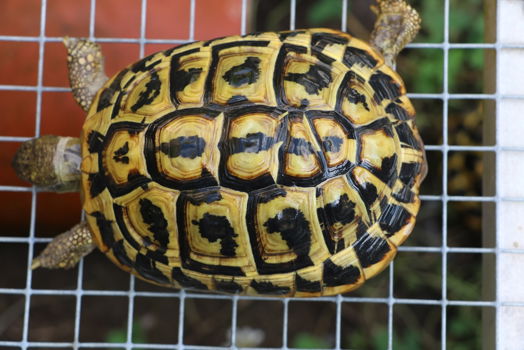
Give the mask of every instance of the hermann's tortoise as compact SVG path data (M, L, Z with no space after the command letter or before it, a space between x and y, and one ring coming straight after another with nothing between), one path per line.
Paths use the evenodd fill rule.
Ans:
M191 43L148 56L108 79L103 72L103 58L98 45L88 40L66 39L70 80L75 99L88 113L80 138L45 136L23 143L13 162L19 176L48 191L81 191L86 220L56 238L33 263L33 267L69 268L96 246L118 266L147 281L161 285L240 294L295 296L331 295L352 290L386 267L412 230L419 207L419 186L427 171L423 146L414 122L414 112L401 79L393 69L395 56L415 35L421 22L416 12L400 0L381 0L376 12L378 16L370 45L337 30L317 29L259 33Z

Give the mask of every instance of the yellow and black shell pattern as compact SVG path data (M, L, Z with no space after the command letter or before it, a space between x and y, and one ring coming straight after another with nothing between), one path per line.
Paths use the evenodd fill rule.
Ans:
M342 32L326 29L312 29L276 33L268 32L191 43L151 55L128 67L109 80L96 96L82 131L82 195L88 223L98 247L118 266L149 282L170 287L253 295L302 296L332 295L353 290L387 266L413 228L420 203L417 192L427 169L423 146L414 122L414 112L401 79L368 44Z

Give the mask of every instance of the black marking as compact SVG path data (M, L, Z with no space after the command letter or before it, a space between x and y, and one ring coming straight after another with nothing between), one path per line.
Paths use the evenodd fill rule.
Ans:
M198 225L199 229L200 235L205 238L210 242L215 242L219 239L221 247L220 252L223 256L234 257L236 254L235 250L238 245L234 238L238 236L231 225L227 217L214 215L213 214L205 213L202 219L198 221L194 220L191 222L195 225Z
M119 262L121 264L128 267L132 268L134 264L132 260L129 257L124 247L124 240L120 240L113 244L112 249L114 255Z
M113 221L107 220L103 213L99 211L88 214L96 219L96 224L100 232L103 243L108 247L112 247L115 242L114 237L114 233L112 225Z
M147 257L162 264L167 265L169 264L169 260L165 254L165 249L160 249L156 250L147 250L145 254Z
M317 293L322 291L322 286L320 282L321 281L313 281L302 278L299 274L295 274L295 282L297 291L304 292Z
M115 101L111 114L111 119L114 119L119 113L121 109L121 104L125 94L126 93L122 92L120 93L119 93Z
M185 275L181 269L177 267L176 267L172 269L172 278L178 282L182 287L189 288L193 288L197 289L206 290L208 289L206 285L201 282L197 279Z
M142 254L138 253L136 256L134 267L139 274L146 279L150 280L159 284L167 284L170 282L168 277L163 274L156 266L155 262L150 258Z
M386 157L382 158L381 166L378 168L374 166L365 159L362 160L361 166L367 169L371 172L378 178L385 183L389 185L393 184L397 178L397 155L393 153L390 157Z
M241 152L252 153L257 153L261 151L265 151L271 148L274 142L273 137L269 137L260 131L256 133L249 133L244 137L238 138L234 137L228 140L228 144L227 146L229 154L243 153Z
M391 249L386 240L379 237L373 237L367 233L366 233L357 240L353 246L358 257L362 267L365 268L380 262Z
M362 66L366 66L373 69L377 64L377 60L366 51L355 47L347 46L343 58L343 63L350 68L355 64Z
M393 102L391 102L385 109L386 112L393 115L396 119L404 121L407 120L414 118L410 116L406 110L397 104Z
M135 104L131 108L132 112L135 112L143 106L146 105L151 104L160 93L161 85L162 84L159 76L157 72L151 72L150 76L150 80L145 84L145 90L141 91Z
M341 147L343 144L343 139L337 136L327 136L322 139L322 147L325 152L331 152L335 153L340 151Z
M308 254L311 246L311 235L310 224L306 219L304 215L301 211L294 208L285 208L272 218L269 218L264 224L264 225L269 233L280 233L283 240L285 240L289 248L293 250L299 257L302 256L309 260Z
M355 89L350 87L345 90L345 96L348 100L350 103L357 104L361 103L366 110L370 112L370 109L366 99L366 95L360 93Z
M90 192L94 197L101 192L107 187L112 196L117 197L124 195L128 193L139 186L143 187L152 180L139 173L138 169L131 169L128 174L128 181L121 184L115 183L114 179L108 172L104 160L109 154L106 155L104 150L113 138L114 134L119 132L124 131L132 135L136 134L143 130L146 126L145 124L130 122L118 122L110 125L109 129L105 137L103 149L98 152L98 161L99 173L89 175L89 180L91 184Z
M388 237L399 231L403 227L408 224L411 218L411 215L404 207L393 204L388 204L383 210L379 220L379 224L382 230L385 231Z
M297 36L299 34L303 34L307 32L303 30L297 30L295 31L291 31L279 32L279 37L280 41L284 41L288 38Z
M177 70L172 72L171 77L171 90L176 92L183 91L185 87L194 82L198 80L202 72L202 68L190 68L187 70Z
M156 55L156 53L154 53L140 60L132 65L131 70L135 73L141 72L145 72L149 71L153 68L160 63L161 63L162 59L159 59L148 64L147 63L152 57Z
M205 140L197 135L189 136L188 137L182 136L170 140L169 143L165 142L161 143L160 150L165 154L171 158L180 157L194 159L201 156L204 152L206 144Z
M246 96L242 95L235 95L228 99L227 104L230 105L240 104L243 103L250 102L248 98Z
M407 123L401 123L397 125L396 124L395 128L400 141L405 145L414 149L421 151L423 150L423 146L422 145L417 139L414 135L413 132Z
M329 224L333 225L338 222L344 225L351 223L355 217L355 203L351 201L346 193L344 193L335 201L329 203L325 205L324 209L326 213Z
M129 151L129 146L128 142L125 142L125 144L114 152L113 158L116 162L120 162L124 164L129 164L129 157L126 156Z
M229 83L230 86L239 87L246 84L252 84L256 82L259 78L260 74L260 68L259 66L261 61L260 58L250 56L245 59L244 63L234 66L225 73L222 78Z
M402 189L392 194L393 198L394 198L398 201L404 203L410 203L414 202L415 198L415 195L413 191L411 191L411 188L407 186L402 186Z
M287 147L287 152L290 153L300 156L307 156L314 153L314 150L310 142L302 138L296 138L292 137Z
M129 70L125 69L120 71L108 87L103 90L100 95L98 102L97 108L97 112L112 105L111 101L116 93L121 92L121 83L124 77Z
M308 94L312 94L319 95L320 90L327 88L332 81L331 73L329 67L324 66L316 64L317 65L310 65L308 72L304 73L288 73L284 78L284 80L291 81L299 84L303 86Z
M148 230L153 233L154 239L158 242L161 247L167 247L169 240L169 233L167 229L168 223L160 207L153 204L153 202L148 199L143 198L139 200L140 210L141 215L144 223L148 224Z
M359 183L359 191L363 200L368 208L371 208L372 204L375 202L378 197L378 194L376 186L369 182Z
M399 177L401 181L405 184L410 187L412 187L418 174L420 173L421 169L421 164L416 162L411 162L413 163L402 163L402 164Z
M95 153L99 152L103 150L104 142L104 135L103 135L97 131L93 130L92 130L87 137L88 149L90 153Z
M392 77L380 71L377 71L370 77L369 82L370 85L374 91L374 98L376 103L380 104L384 99L388 99L395 100L401 95L401 91L400 87L396 81L394 81Z
M333 287L345 285L350 285L356 283L360 278L361 274L359 269L355 266L351 265L344 267L338 265L334 263L328 258L323 265L323 279L325 286L329 287Z
M311 37L311 46L321 51L328 45L345 45L348 43L348 39L344 37L335 34L329 33L313 33Z
M289 293L290 292L290 288L285 286L281 286L275 285L272 283L268 281L260 281L252 280L250 284L250 286L254 288L255 289L257 293L261 294L280 295L284 295Z
M88 180L90 184L89 187L90 196L93 198L95 197L105 190L107 186L107 182L103 174L99 173L92 173L88 175Z
M223 292L233 294L241 293L243 291L243 287L239 284L233 281L233 280L229 281L225 280L215 280L215 290Z
M357 227L355 232L356 234L356 238L359 239L364 235L367 234L367 231L369 227L362 219L358 218L358 222Z

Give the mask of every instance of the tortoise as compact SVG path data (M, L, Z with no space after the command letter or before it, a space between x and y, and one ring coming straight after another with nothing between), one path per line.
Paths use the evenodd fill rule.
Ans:
M330 295L351 291L385 268L396 254L397 248L411 233L420 204L419 187L426 173L425 149L414 123L415 114L402 81L394 69L395 57L416 34L421 24L417 12L402 0L379 0L370 44L333 29L314 29L258 33L190 43L145 57L108 79L104 73L103 56L97 43L84 39L64 38L73 97L88 114L80 138L45 136L23 142L12 161L18 176L43 190L61 192L80 191L86 220L54 238L32 264L32 268L70 268L97 246L118 267L156 285L227 293L302 297Z

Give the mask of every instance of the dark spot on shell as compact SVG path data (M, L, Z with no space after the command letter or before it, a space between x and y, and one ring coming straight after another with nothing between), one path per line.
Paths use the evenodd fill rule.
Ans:
M215 283L215 289L218 291L227 292L225 293L235 294L239 293L243 291L243 287L239 284L233 281L221 280L216 280Z
M334 287L338 286L354 284L359 280L360 276L360 270L356 267L352 265L345 267L340 266L334 263L328 258L323 265L323 280L325 285L329 287Z
M379 224L382 230L385 231L388 237L397 232L410 221L411 215L404 207L393 204L388 204L383 211L381 215L379 220Z
M351 201L346 193L344 193L335 201L328 203L324 208L330 226L338 222L344 225L350 223L354 220L355 216L355 203Z
M331 73L330 68L326 66L316 65L310 65L308 72L304 73L288 73L284 78L285 80L292 81L299 84L303 86L308 94L313 94L318 95L323 88L327 88L332 81Z
M308 254L310 249L311 241L311 233L309 225L310 225L301 211L294 208L286 208L273 217L267 220L264 224L269 233L280 233L283 240L285 240L289 248L293 250L299 256Z
M354 47L346 47L343 58L343 63L350 68L355 64L362 66L366 66L370 68L376 67L377 63L376 59L371 56L367 51Z
M129 164L129 157L126 156L129 151L129 146L128 142L125 142L125 144L114 152L113 158L116 162L120 162L124 164Z
M337 136L327 136L322 139L322 146L325 152L339 152L341 147L343 143L343 139Z
M389 99L394 100L401 95L400 87L396 81L394 81L392 77L380 71L377 71L370 77L369 82L374 91L374 97L375 101L379 104L385 99Z
M365 268L380 262L391 249L388 244L383 238L377 237L373 237L367 233L366 233L360 237L353 246L358 257L362 267Z
M313 281L302 278L299 274L295 274L295 282L297 290L297 291L315 293L321 292L322 288L321 282L319 281Z
M133 106L131 106L131 112L135 112L145 105L151 104L160 93L161 85L162 84L160 79L158 73L151 71L149 79L145 86L145 90L140 92L137 100Z
M281 286L275 285L272 283L268 281L260 281L252 280L250 284L251 288L252 287L260 294L281 295L286 294L290 292L290 288L285 286Z
M250 56L245 59L244 63L233 67L226 72L222 77L226 81L232 86L237 87L247 84L251 84L255 83L258 79L260 75L260 70L259 66L261 61L259 57L252 57Z
M153 204L153 202L148 199L143 198L139 200L140 210L141 215L143 220L148 226L148 230L153 233L154 238L158 242L161 247L167 247L169 240L169 233L167 229L168 223L160 207Z
M194 159L201 156L205 149L206 143L204 139L198 136L195 135L191 136L181 136L170 140L169 143L163 142L160 146L160 150L165 154L171 158L180 157Z
M175 92L183 91L185 87L194 82L198 80L202 72L202 68L190 68L187 70L177 70L172 73L171 78L171 82L172 90L177 91Z
M274 142L273 137L269 137L261 132L255 133L249 133L244 137L239 138L233 137L228 142L228 150L230 154L242 153L243 152L252 153L256 153L270 149Z
M233 238L238 236L235 232L226 216L219 216L207 213L205 213L202 219L198 221L194 220L191 222L195 225L198 225L200 234L210 242L215 242L220 239L221 250L220 251L222 255L230 257L235 257L235 250L238 245Z

